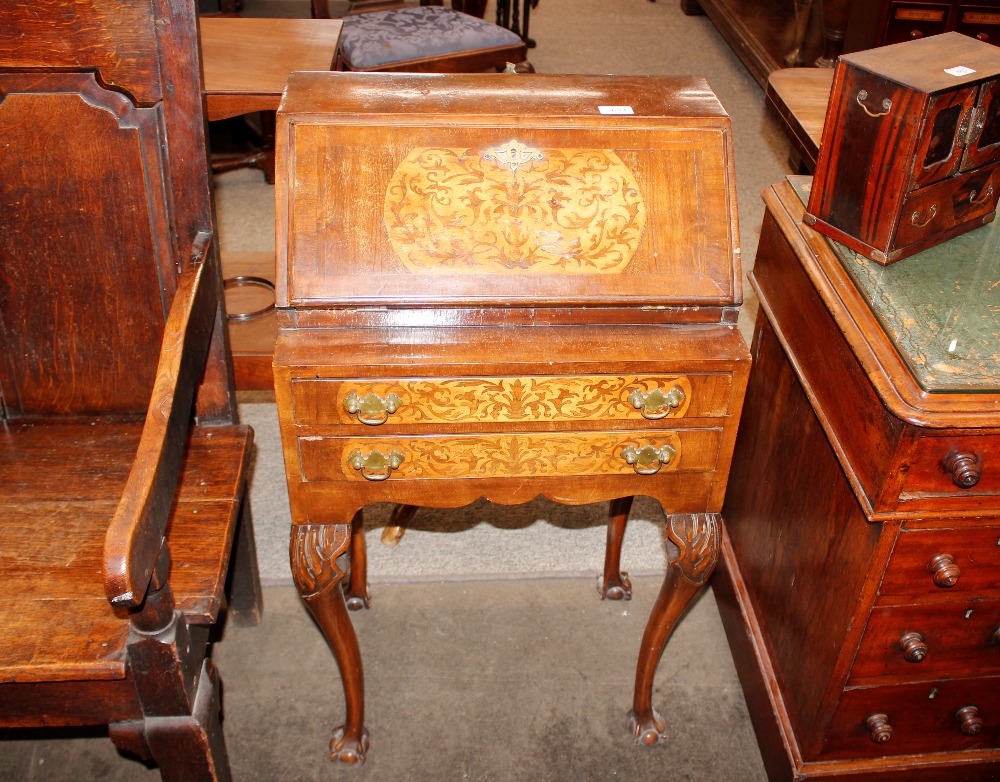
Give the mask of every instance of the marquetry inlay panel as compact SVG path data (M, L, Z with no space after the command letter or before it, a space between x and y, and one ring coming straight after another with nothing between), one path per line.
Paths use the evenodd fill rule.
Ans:
M303 478L308 481L386 479L446 479L480 477L548 477L594 475L652 475L681 470L710 470L715 467L721 433L717 428L644 432L524 433L367 438L299 438Z
M415 148L398 166L389 183L384 202L384 221L391 244L406 268L415 273L533 274L620 274L629 263L642 238L646 219L646 206L634 174L613 151L604 149L537 149L514 140L484 148Z

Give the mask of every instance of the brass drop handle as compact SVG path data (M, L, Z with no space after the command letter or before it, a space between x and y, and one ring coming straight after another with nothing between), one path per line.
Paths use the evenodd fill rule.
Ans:
M927 210L926 217L922 219L919 211L914 211L911 216L910 221L911 226L918 228L922 228L927 226L932 221L936 215L938 210L937 205L931 205L931 207Z
M919 663L925 659L928 649L925 639L920 632L908 632L901 636L899 640L899 646L906 661L912 663Z
M651 475L657 473L661 467L667 465L676 453L676 449L668 444L657 449L650 444L639 448L632 445L626 446L621 453L622 458L629 464L633 466L634 471L641 475Z
M984 725L984 721L980 715L978 707L974 706L966 706L959 709L954 715L957 722L962 733L968 736L975 736L981 733Z
M977 191L971 189L969 196L970 203L973 205L980 205L988 201L993 192L993 187L990 183L977 197Z
M972 452L966 452L952 451L943 459L942 464L945 470L951 477L954 483L961 488L971 488L978 483L982 475L982 469L979 454Z
M934 582L937 586L944 588L949 588L953 586L957 583L961 573L959 566L955 563L954 558L949 553L942 553L933 557L928 564L928 568L932 574Z
M877 744L885 744L891 739L893 730L888 721L888 716L882 712L868 717L865 722L865 727L869 732L869 737L871 741Z
M352 415L356 415L359 421L368 425L379 425L385 422L390 414L395 412L402 404L402 399L394 393L389 393L384 399L372 392L362 398L357 393L352 391L346 395L343 402L345 410Z
M638 389L633 390L628 397L629 403L639 410L644 418L651 420L656 420L664 418L673 410L679 407L685 400L684 391L676 385L666 392L659 389L655 389L647 394Z
M354 450L348 457L348 463L356 470L360 471L366 480L375 481L386 480L391 474L393 470L398 468L404 461L404 455L396 450L391 451L387 456L374 449L368 456L364 456L360 450Z
M878 118L887 115L891 109L892 103L889 98L884 98L881 103L881 111L871 111L865 104L869 97L867 90L861 89L856 97L857 102L869 117Z

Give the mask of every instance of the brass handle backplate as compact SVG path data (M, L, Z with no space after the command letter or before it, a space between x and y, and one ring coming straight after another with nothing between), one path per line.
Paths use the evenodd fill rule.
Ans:
M665 392L659 388L644 394L640 389L635 389L628 395L628 402L641 412L642 417L651 420L656 420L664 418L673 410L682 405L685 400L684 392L678 385Z
M360 471L366 480L375 481L386 480L391 474L393 470L398 468L403 462L405 457L402 453L393 450L387 456L374 449L368 456L364 456L360 450L355 450L347 456L348 462L355 470Z
M647 445L640 448L632 445L626 446L621 453L622 458L629 464L633 466L634 471L641 475L651 475L657 473L661 467L667 465L676 453L676 449L668 444L657 449L651 445Z
M379 425L385 423L389 414L394 413L403 403L401 398L392 392L383 399L374 393L370 393L362 398L357 393L352 391L346 395L343 402L345 410L352 415L356 415L359 421L368 425Z

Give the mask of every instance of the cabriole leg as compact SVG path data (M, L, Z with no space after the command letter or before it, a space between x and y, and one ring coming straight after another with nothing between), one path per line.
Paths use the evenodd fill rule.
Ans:
M631 586L626 573L622 572L620 564L622 545L628 518L634 498L629 496L613 500L610 504L603 578L600 590L601 599L620 600L631 600Z
M290 550L293 579L310 612L320 627L334 655L341 673L346 705L345 723L335 729L330 744L330 759L348 763L364 763L369 743L368 734L364 726L364 696L363 673L359 646L340 585L346 574L338 559L349 549L352 535L350 525L296 525L292 527Z
M638 658L633 707L629 715L629 726L637 745L651 746L666 740L665 723L652 707L652 694L655 672L664 648L677 623L694 596L706 583L716 564L719 547L719 517L714 514L668 515L668 537L678 548L678 555L671 560L664 580L645 629Z

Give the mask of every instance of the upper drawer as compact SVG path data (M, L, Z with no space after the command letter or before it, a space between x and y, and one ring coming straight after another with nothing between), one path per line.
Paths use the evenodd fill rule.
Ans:
M302 425L384 424L423 425L482 423L602 422L656 420L689 417L725 417L732 383L731 374L639 376L632 375L416 378L384 380L362 379L333 380L299 379L291 383L296 423Z
M718 319L711 307L736 304L741 299L731 122L706 82L701 78L471 74L300 73L291 75L278 117L277 154L278 305L309 308L371 306L446 307L672 306L704 304L703 320Z
M1000 497L1000 435L937 435L925 430L925 434L916 441L900 490L900 506L924 503L937 510L962 509L971 504L984 504L988 508L995 508Z

